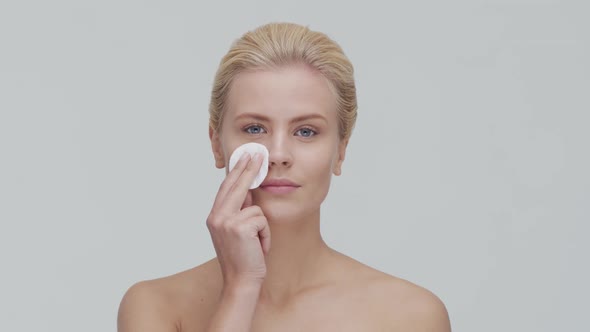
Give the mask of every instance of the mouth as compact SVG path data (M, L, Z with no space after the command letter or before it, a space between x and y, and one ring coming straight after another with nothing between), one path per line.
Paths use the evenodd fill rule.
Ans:
M290 193L298 189L301 186L289 180L285 179L267 179L261 184L260 188L265 191L270 193L277 194L285 194Z

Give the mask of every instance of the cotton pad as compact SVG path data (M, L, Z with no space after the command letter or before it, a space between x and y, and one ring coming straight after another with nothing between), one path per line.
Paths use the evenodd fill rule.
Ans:
M252 158L256 152L263 156L263 161L260 169L258 173L252 183L249 189L254 189L260 186L264 179L267 175L268 171L269 157L269 152L267 148L262 144L256 143L250 142L252 143L247 143L240 146L233 152L230 158L229 165L229 172L233 169L239 160L241 156L245 153L249 153Z

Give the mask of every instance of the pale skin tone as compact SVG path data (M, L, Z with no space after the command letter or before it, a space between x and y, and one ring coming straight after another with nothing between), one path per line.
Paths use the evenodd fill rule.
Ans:
M331 176L341 174L347 142L340 137L334 96L327 82L319 73L298 64L279 69L240 73L234 79L227 109L220 130L209 130L217 168L226 168L231 152L240 145L249 142L265 144L270 154L268 179L287 179L297 185L293 191L278 194L262 188L247 190L262 162L258 157L241 160L227 176L220 187L206 222L218 257L194 268L168 277L137 283L126 292L119 309L118 332L227 331L409 331L447 332L451 330L447 312L442 302L430 292L409 282L370 268L328 247L320 233L320 206L328 192Z

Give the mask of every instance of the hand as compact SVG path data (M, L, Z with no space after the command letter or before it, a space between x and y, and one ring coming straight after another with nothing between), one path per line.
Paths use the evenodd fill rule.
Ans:
M270 232L268 222L260 207L252 205L252 196L249 187L262 165L262 156L256 154L252 160L247 152L239 161L234 168L226 177L220 187L211 211L207 219L207 223L222 271L225 286L238 284L243 282L261 284L266 274L266 267L264 256L270 250Z

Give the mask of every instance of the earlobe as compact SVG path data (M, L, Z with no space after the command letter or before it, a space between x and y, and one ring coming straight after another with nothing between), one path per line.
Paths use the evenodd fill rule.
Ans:
M209 127L209 135L211 142L212 151L215 159L215 166L220 169L225 167L225 163L222 151L218 132L211 127Z

